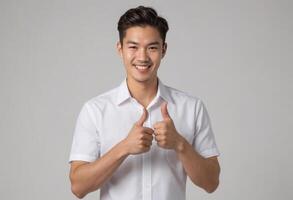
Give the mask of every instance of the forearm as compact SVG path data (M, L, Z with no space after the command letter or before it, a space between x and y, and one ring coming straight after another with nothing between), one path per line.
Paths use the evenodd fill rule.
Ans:
M82 165L77 168L74 172L72 176L72 185L73 189L80 199L90 192L94 191L100 188L113 174L116 170L126 158L128 154L127 153L123 145L123 141L116 145L109 151L104 155L94 162L87 164Z
M176 150L178 157L182 163L185 170L187 174L190 178L194 184L204 189L209 193L214 191L217 187L219 183L219 177L220 169L218 163L213 161L215 160L210 160L206 159L196 152L190 144L183 138L182 138L179 144L179 148L177 149Z

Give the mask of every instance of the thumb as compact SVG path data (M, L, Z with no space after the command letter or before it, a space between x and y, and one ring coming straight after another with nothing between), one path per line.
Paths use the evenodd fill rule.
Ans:
M143 126L144 123L147 118L148 114L146 109L144 107L143 112L143 113L141 117L136 123L137 126Z
M165 119L171 119L170 115L169 114L167 108L167 102L163 102L161 105L161 112L164 120Z

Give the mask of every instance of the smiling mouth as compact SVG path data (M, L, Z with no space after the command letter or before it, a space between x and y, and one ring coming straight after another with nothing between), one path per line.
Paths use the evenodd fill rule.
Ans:
M134 65L135 68L139 71L143 72L148 70L151 66L152 65Z

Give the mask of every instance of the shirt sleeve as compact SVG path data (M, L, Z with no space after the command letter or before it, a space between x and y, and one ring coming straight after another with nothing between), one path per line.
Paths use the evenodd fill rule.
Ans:
M200 99L196 107L196 123L195 127L196 131L195 132L195 136L192 144L194 148L199 154L205 158L211 157L213 156L217 156L221 155L216 144L215 137L212 128L210 119L206 108L204 104Z
M75 160L91 162L95 161L100 155L100 146L99 133L97 127L98 110L99 111L96 106L91 106L87 103L85 103L82 108L77 119L75 130L73 136L73 141L72 143L70 155L69 162L70 163Z

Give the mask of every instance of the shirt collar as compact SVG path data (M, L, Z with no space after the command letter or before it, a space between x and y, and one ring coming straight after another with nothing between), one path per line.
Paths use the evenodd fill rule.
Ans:
M131 97L127 84L127 82L126 77L122 82L118 88L116 103L118 105L119 105L130 98L132 98ZM167 102L173 102L171 96L168 91L167 86L166 87L158 77L158 88L157 93L155 97L156 98L160 97Z

